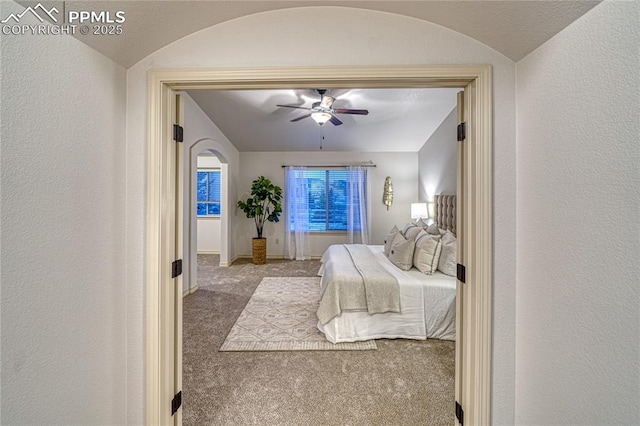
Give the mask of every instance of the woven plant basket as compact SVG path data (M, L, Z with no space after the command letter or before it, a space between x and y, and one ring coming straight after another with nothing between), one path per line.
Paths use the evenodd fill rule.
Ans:
M258 265L266 263L266 258L267 238L253 238L252 243L252 263Z

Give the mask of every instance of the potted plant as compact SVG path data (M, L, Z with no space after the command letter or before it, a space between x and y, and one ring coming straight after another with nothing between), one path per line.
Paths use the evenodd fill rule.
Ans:
M263 238L263 229L265 221L274 222L278 222L282 207L280 202L282 197L282 189L263 176L261 176L252 182L251 191L251 197L244 201L238 201L237 205L245 214L249 218L253 218L256 226L257 234L257 238L253 238L252 247L252 258L254 264L262 264L266 263L266 238Z

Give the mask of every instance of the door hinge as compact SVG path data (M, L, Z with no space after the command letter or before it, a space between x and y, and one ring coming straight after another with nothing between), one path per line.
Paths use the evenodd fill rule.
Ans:
M464 413L461 405L456 401L455 404L455 412L457 420L460 425L464 426Z
M174 397L171 403L171 415L173 416L178 410L181 406L182 400L182 393L180 390Z
M464 141L466 138L466 122L461 122L463 123L458 124L457 129L457 140L460 141Z
M458 280L463 283L466 283L466 270L465 266L461 264L457 264L457 280Z
M182 259L180 259L173 262L172 263L172 278L176 278L182 274Z
M177 142L183 142L183 127L177 124L173 124L173 140Z

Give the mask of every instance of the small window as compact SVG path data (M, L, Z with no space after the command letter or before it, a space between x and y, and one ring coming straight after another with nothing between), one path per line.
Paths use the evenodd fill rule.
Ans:
M221 212L220 203L221 196L220 185L220 171L211 169L198 169L197 176L197 216L219 216Z

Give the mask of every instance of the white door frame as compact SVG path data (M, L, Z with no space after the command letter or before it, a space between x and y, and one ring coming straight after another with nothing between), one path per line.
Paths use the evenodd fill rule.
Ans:
M464 87L467 125L466 152L463 161L466 174L464 194L458 194L464 206L464 252L459 254L466 267L466 298L459 306L464 323L462 351L455 356L463 365L463 375L456 383L456 398L463 406L466 425L490 424L493 260L493 198L492 175L493 115L492 70L490 65L411 66L254 68L187 69L150 70L148 76L147 216L146 347L146 423L152 425L180 423L180 416L171 417L169 408L176 384L180 382L181 365L169 367L168 362L182 346L181 337L182 318L174 314L182 310L167 305L167 289L175 288L179 280L171 278L171 264L174 260L175 211L181 211L183 199L177 199L171 174L178 159L170 137L174 116L171 112L171 99L174 91L204 89L217 90L296 88L304 87L363 88ZM180 296L175 303L183 303Z

